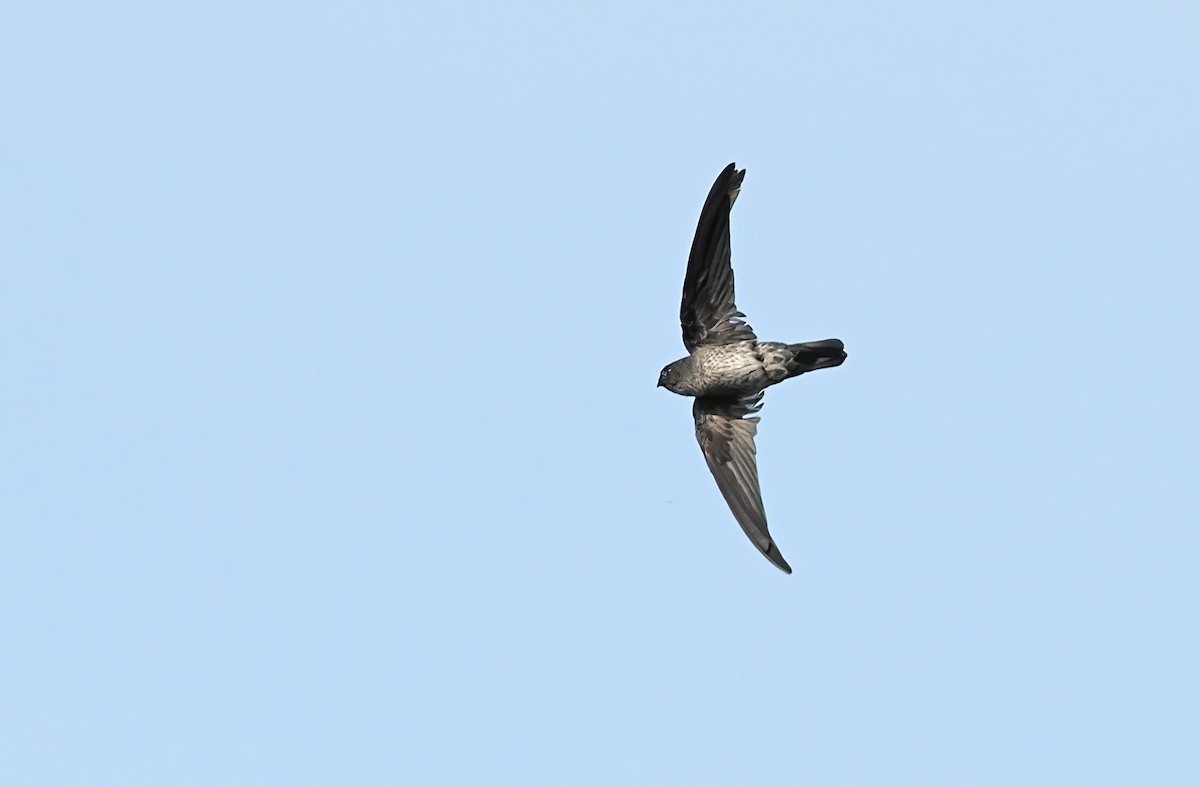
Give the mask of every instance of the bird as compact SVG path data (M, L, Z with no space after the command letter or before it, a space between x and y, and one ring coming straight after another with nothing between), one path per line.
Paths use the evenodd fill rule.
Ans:
M710 470L735 519L758 550L774 565L789 575L793 572L769 532L758 476L755 441L764 389L805 373L841 365L848 358L842 340L834 339L797 343L761 342L736 306L730 242L730 215L746 174L731 162L716 178L701 211L688 259L680 308L682 336L688 355L663 367L657 386L693 399L694 433Z

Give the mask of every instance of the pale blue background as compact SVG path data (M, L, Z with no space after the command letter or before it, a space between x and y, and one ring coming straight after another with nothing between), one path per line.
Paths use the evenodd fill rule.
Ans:
M1200 4L1180 3L44 3L7 3L1 12L0 335L0 785L1192 785L1200 783L1200 479L1197 474L1200 257ZM659 367L682 354L676 314L688 244L710 181L731 159L750 170L733 221L740 304L761 336L787 341L843 337L850 361L769 392L758 453L772 529L797 573L787 578L759 556L732 521L692 439L689 402L654 388Z

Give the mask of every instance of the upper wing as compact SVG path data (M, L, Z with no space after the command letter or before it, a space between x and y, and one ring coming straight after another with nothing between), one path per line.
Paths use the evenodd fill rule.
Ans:
M750 397L732 398L697 397L693 409L697 439L718 486L739 524L756 547L776 566L787 573L793 572L769 534L757 473L754 438L759 418L746 416L758 412L762 393Z
M729 216L731 208L738 195L746 170L737 171L733 162L726 167L713 184L700 215L690 254L684 283L680 314L684 344L689 352L701 344L721 344L756 338L754 331L739 318L746 316L738 311L734 299L734 280L731 261Z

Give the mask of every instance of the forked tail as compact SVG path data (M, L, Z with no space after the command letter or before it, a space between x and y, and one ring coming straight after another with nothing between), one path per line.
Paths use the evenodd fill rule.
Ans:
M791 359L787 361L788 377L792 377L815 370L839 366L845 361L847 355L844 351L843 341L837 339L824 340L786 345L791 355Z

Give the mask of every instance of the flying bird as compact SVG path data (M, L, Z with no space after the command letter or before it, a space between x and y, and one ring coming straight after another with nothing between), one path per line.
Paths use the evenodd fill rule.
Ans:
M735 305L730 239L730 214L746 173L731 163L717 176L701 212L687 265L680 312L683 340L688 355L665 366L660 373L658 385L674 393L694 398L693 411L696 437L720 491L742 529L764 556L787 574L792 571L769 533L758 478L755 443L760 405L765 388L810 371L839 366L847 358L842 340L832 339L794 344L760 341Z

